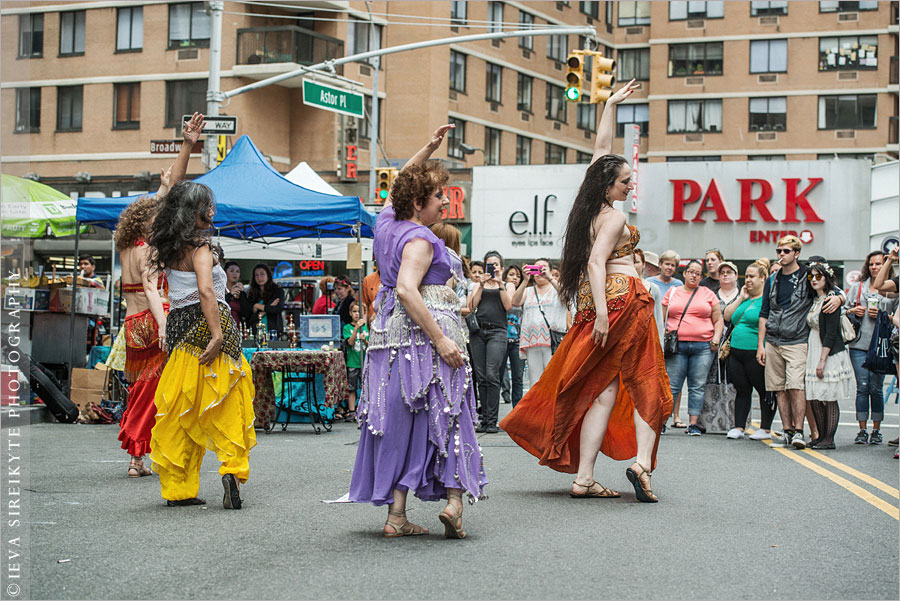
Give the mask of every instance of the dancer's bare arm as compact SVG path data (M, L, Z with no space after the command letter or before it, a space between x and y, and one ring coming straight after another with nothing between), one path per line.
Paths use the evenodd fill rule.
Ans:
M615 117L615 106L631 95L634 91L640 87L640 83L636 83L633 78L629 83L624 86L617 91L609 98L605 104L598 127L593 156L591 163L595 162L601 157L612 152L612 147Z

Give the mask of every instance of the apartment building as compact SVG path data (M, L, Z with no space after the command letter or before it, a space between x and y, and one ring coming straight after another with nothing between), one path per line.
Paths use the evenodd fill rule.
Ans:
M563 101L564 60L571 49L592 47L618 59L618 80L639 79L643 88L616 111L618 136L628 122L641 125L641 152L649 161L686 160L809 159L838 156L896 157L898 136L898 2L878 1L436 2L271 0L262 4L226 1L222 35L221 88L228 91L306 65L371 49L472 33L562 25L591 25L597 29L595 41L578 36L541 36L445 45L382 57L377 71L381 141L379 160L400 163L418 150L436 126L449 120L458 126L438 156L447 160L464 187L472 166L588 162L601 106ZM39 1L4 4L0 14L4 79L0 87L3 135L2 170L19 175L30 174L69 192L113 194L153 189L160 171L175 155L150 153L152 140L177 140L181 115L204 109L209 60L210 19L202 2L106 0L98 2ZM247 134L282 173L304 160L343 191L366 197L372 140L370 120L348 117L303 104L299 77L230 98L220 112L239 117L238 134ZM338 66L335 77L317 76L319 81L363 93L370 108L376 61ZM199 154L188 171L202 172ZM621 136L613 149L622 152Z

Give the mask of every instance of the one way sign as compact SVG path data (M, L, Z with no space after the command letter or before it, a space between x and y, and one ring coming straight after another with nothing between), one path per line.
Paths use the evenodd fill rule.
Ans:
M222 116L210 117L206 116L203 129L201 133L208 134L235 135L237 128L237 116ZM190 121L192 115L184 115L182 123Z

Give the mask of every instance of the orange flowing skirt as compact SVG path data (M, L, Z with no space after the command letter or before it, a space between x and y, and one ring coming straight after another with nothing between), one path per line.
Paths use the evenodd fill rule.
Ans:
M606 299L610 324L606 345L602 347L591 340L595 314L589 282L585 282L579 290L574 324L562 341L543 374L500 425L518 445L539 459L539 463L560 472L577 473L579 458L581 425L593 402L615 379L619 379L619 390L600 451L614 460L626 460L637 456L634 410L656 432L651 469L655 469L661 429L672 410L673 400L653 313L652 299L640 279L620 274L609 274L606 283Z

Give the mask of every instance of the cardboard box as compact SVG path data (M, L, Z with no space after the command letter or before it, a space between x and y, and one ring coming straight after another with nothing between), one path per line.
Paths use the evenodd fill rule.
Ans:
M46 289L39 289L15 287L7 287L3 302L4 309L11 310L19 309L29 311L49 310L50 306L50 290Z
M103 315L108 314L109 292L101 289L87 288L79 288L78 291L75 311L80 314L95 315ZM49 305L50 311L68 313L72 311L72 288L59 288L51 291Z
M72 387L70 394L70 399L78 408L80 413L89 408L91 402L101 405L102 397L102 392L99 390L91 390Z
M78 389L95 391L99 394L104 390L106 379L106 370L76 368L72 370L71 381L71 385L72 389Z

